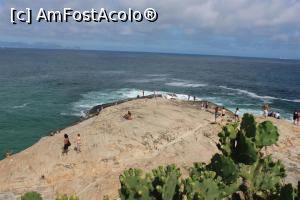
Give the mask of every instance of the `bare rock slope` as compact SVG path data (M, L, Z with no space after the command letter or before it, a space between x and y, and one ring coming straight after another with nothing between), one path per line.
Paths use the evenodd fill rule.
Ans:
M113 200L118 198L119 176L123 170L133 167L149 170L160 165L175 163L186 173L186 169L194 162L208 162L214 153L218 152L216 147L217 135L221 128L232 115L229 113L224 121L216 124L212 123L214 118L210 111L201 110L199 104L192 102L186 102L158 98L154 99L140 99L106 108L98 115L65 129L53 136L43 138L33 146L15 155L0 162L0 193L19 195L27 191L39 191L45 199L53 199L58 194L77 194L81 200L94 200L102 199L103 195L109 194ZM283 160L286 165L289 174L287 181L294 182L300 178L300 128L293 125L289 122L281 120L273 120L281 132L279 145L267 149L277 157ZM62 155L63 134L68 134L72 145L68 155ZM78 153L73 150L78 132L81 134L82 146L82 152ZM125 120L122 116L129 110L133 115L133 120Z

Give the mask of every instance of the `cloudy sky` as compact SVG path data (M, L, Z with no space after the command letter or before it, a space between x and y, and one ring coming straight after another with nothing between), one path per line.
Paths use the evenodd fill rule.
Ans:
M0 0L0 46L53 47L131 51L185 53L219 55L288 58L295 58L300 59L300 0L170 0L76 0L69 1L55 0ZM34 21L32 25L20 24L14 25L10 23L10 11L11 7L19 9L31 8L35 14L40 7L50 10L61 10L66 7L81 11L88 10L92 8L99 9L103 7L109 10L126 10L130 8L142 11L149 7L155 8L159 15L158 21L151 23L146 21L141 23L72 23L38 23Z

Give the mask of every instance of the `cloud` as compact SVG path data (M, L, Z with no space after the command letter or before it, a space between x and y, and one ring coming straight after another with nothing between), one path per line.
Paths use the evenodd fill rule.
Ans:
M17 0L2 0L2 4L0 4L0 37L15 41L26 38L29 41L54 41L74 45L74 41L80 42L79 46L95 48L101 48L101 42L109 46L109 41L112 46L123 45L128 47L132 47L148 49L160 49L155 45L161 45L161 49L180 51L181 47L189 48L193 51L201 53L205 48L216 49L221 52L225 52L227 47L234 47L237 52L243 47L246 49L262 46L271 50L274 46L284 47L280 45L300 45L299 35L300 27L300 1L294 0L228 0L224 1L216 0L188 0L184 1L174 0L155 0L151 1L141 0L126 0L104 1L95 0L75 1L62 2L57 0L47 1L43 0L37 1L29 0L25 1ZM10 9L12 7L23 9L27 7L37 10L41 7L53 10L61 10L65 7L69 7L80 10L89 10L92 8L98 9L104 7L108 9L125 10L131 8L139 10L143 10L148 7L152 7L156 9L159 14L158 22L152 23L147 22L139 23L79 23L57 24L35 23L32 25L13 25L9 23ZM174 44L174 48L169 44ZM198 44L199 48L194 45Z

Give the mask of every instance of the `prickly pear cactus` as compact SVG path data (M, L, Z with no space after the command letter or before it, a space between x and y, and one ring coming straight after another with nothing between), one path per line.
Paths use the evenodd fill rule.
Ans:
M203 163L198 163L194 165L195 166L191 169L191 173L190 175L187 179L183 180L184 188L184 196L189 200L193 200L197 199L202 200L207 199L209 200L220 199L221 194L219 189L222 184L221 182L221 178L217 178L216 173L212 171L208 171Z
M74 194L70 196L69 200L79 200L79 198Z
M121 189L119 191L121 199L122 200L149 200L153 199L150 196L150 191L152 191L151 178L148 174L144 177L142 177L142 171L138 169L130 169L126 171L119 177L121 185Z
M108 195L104 195L103 200L109 200L109 196Z
M273 123L269 121L265 121L261 123L258 126L253 115L249 114L245 113L247 114L244 114L240 128L241 132L242 132L249 138L254 138L255 143L258 148L261 148L265 146L269 146L276 143L278 140L279 135L277 127L273 125Z
M204 163L194 163L192 168L190 168L190 177L198 177L202 176L203 172L206 171L206 164Z
M22 194L21 200L42 200L42 198L40 194L36 192L29 192L25 193L23 196Z
M273 123L269 121L264 121L266 122L263 122L258 125L255 137L255 140L257 147L261 148L265 146L269 146L274 144L278 141L279 135L277 127L273 125Z
M68 200L69 199L67 195L65 194L63 195L58 195L56 198L56 200Z
M190 178L190 177L183 181L184 187L184 195L185 193L187 199L190 200L199 199L215 200L220 199L219 183L212 177L210 178L206 177L199 180L200 179Z
M254 116L250 114L246 113L243 116L240 128L240 130L246 134L246 136L250 138L251 137L255 137L256 133L256 122Z
M274 162L272 160L271 156L267 157L259 160L259 162L254 172L255 173L257 173L257 175L253 177L253 185L256 192L256 196L260 196L264 198L265 198L273 193L282 185L282 181L285 176L285 172L284 167L280 161Z
M222 178L222 181L226 184L230 184L236 182L239 175L238 172L238 168L237 166L231 158L223 155L217 154L215 154L211 160L211 162L208 166L208 170L209 169L213 171L217 173L216 174Z
M298 181L297 195L298 199L300 199L300 181Z
M184 194L182 199L186 198L189 200L216 200L222 199L237 191L242 181L237 180L231 184L226 184L223 182L221 177L217 176L216 172L209 170L207 166L203 163L195 163L193 168L191 168L190 175L187 179L183 180L184 189L183 194Z
M258 156L259 149L257 147L256 149L256 144L251 139L247 137L242 133L239 132L237 135L236 145L234 153L234 157L237 162L242 163L249 165L250 165L257 161L258 159L259 154Z
M217 146L222 152L224 155L229 156L232 154L232 151L234 147L234 142L236 138L237 132L238 134L238 128L237 130L238 124L231 124L226 126L224 126L222 131L218 134L219 138L219 143Z
M218 135L220 139L220 142L223 143L222 140L225 137L229 137L231 139L235 139L236 137L236 135L238 131L238 124L236 123L232 123L234 124L231 124L224 126L222 130Z
M284 167L280 161L278 161L274 162L271 157L272 156L268 156L264 158L260 158L258 161L251 165L245 165L241 164L240 167L240 175L243 179L244 181L248 183L248 190L255 196L260 198L261 199L265 199L269 196L274 194L282 184L283 177L285 177L285 172Z
M298 183L298 192L297 189L293 188L292 184L289 184L285 185L281 188L279 200L299 200L300 198L299 192L300 193L299 189L300 185L300 180Z
M79 200L79 198L74 194L69 197L68 196L67 194L62 194L64 195L58 195L56 198L56 200Z
M154 178L152 182L153 188L153 190L151 194L158 200L170 200L177 199L179 198L179 194L180 184L179 177L181 176L180 169L178 168L174 165L169 165L165 167L160 166L156 169L152 170L152 171Z

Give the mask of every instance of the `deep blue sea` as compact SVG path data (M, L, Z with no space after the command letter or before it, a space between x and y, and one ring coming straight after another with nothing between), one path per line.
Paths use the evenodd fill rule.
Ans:
M269 103L272 109L280 112L283 117L290 119L292 111L300 108L300 61L292 60L248 58L169 54L141 53L65 50L5 49L0 49L0 159L8 151L18 152L28 147L53 130L67 126L78 120L81 115L93 106L99 104L129 97L135 97L144 90L148 93L155 91L177 93L182 98L186 98L186 94L195 95L199 99L205 99L228 107L233 110L239 106L243 112L259 114L263 103Z

